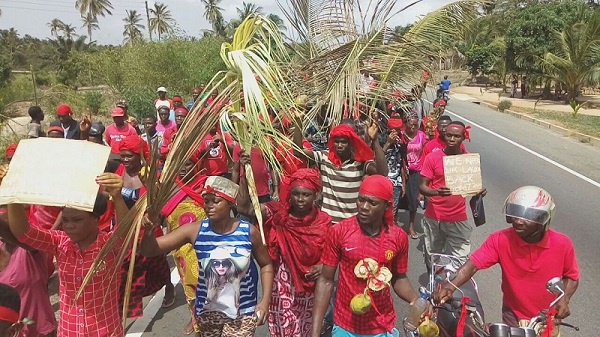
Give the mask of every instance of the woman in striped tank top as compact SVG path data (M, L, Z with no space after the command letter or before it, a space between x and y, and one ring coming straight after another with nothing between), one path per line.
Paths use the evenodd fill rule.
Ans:
M186 244L193 244L199 263L199 275L194 312L200 331L199 336L214 337L253 337L257 326L266 323L274 275L272 263L266 247L262 244L259 231L248 222L231 217L231 212L237 196L239 187L228 179L217 176L210 176L206 181L203 192L204 204L207 219L186 225L164 236L156 238L152 235L144 235L141 245L141 254L148 256L153 256L167 253ZM258 283L259 278L257 264L260 269L263 295L261 301L257 303ZM152 221L146 217L144 224L148 227L156 227L161 221Z

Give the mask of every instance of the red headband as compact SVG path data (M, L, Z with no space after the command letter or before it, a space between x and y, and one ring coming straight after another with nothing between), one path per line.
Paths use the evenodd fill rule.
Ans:
M364 179L360 186L359 193L360 194L377 198L384 200L391 203L391 206L389 207L384 215L384 219L387 225L390 225L394 223L394 217L393 212L395 199L394 201L393 196L393 185L389 178L381 175L370 175Z
M388 128L393 129L398 129L402 128L403 124L403 123L402 119L396 118L389 118L388 121Z
M202 194L203 196L206 194L213 194L222 198L230 202L235 203L235 198L222 192L215 189L211 186L205 186Z
M6 321L10 323L11 324L17 323L19 320L19 313L10 308L4 306L0 306L0 321Z
M462 125L458 124L451 124L447 126L450 127L455 127L461 129L462 129L465 139L470 141L471 140L470 136L470 132L471 126L469 126L463 127Z

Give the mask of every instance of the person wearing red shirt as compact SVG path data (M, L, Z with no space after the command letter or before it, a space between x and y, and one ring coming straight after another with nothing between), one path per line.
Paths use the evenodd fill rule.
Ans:
M396 318L390 286L403 301L411 303L417 298L416 294L407 276L408 252L408 236L402 229L394 224L393 206L393 185L386 176L372 175L365 178L360 187L357 203L358 214L347 219L332 227L326 239L322 257L323 267L316 285L312 337L320 337L323 321L333 290L334 277L339 265L339 280L334 308L334 325L331 336L394 336L398 336L400 332L395 328ZM363 314L353 313L350 303L353 297L365 293L371 298L372 304ZM380 283L373 281L383 269L387 268L389 283ZM359 263L366 267L359 275L354 271Z
M177 133L188 113L187 109L183 108L178 108L175 112L175 126L165 131L162 145L160 147L160 151L161 157L166 158L167 155L171 147Z
M263 156L262 152L257 148L252 148L250 154L254 179L256 188L260 203L265 203L271 201L269 182L269 167ZM233 168L232 179L233 183L239 184L241 177L246 175L244 169L240 164L241 147L239 143L234 146L233 153L233 160L234 164Z
M215 126L204 139L199 148L198 158L201 159L200 167L203 175L212 176L223 176L227 178L229 170L229 154L234 150L234 141L228 133L219 132Z
M437 122L437 135L438 136L426 143L423 149L420 162L423 162L425 158L428 154L442 150L446 147L445 136L446 129L452 121L450 117L444 115L439 118ZM466 151L466 147L461 142L461 149Z
M105 134L105 138L107 145L111 147L111 152L116 154L120 153L119 147L119 143L126 137L132 135L137 135L137 133L133 127L128 123L126 123L126 115L124 110L120 107L115 107L111 113L114 123L110 125L106 128Z
M555 306L556 313L555 318L564 319L570 315L569 303L578 286L580 274L573 243L566 235L549 228L555 209L555 205L549 193L541 188L533 186L523 186L512 192L505 201L504 215L512 227L492 233L459 270L453 280L454 286L446 283L435 293L435 300L443 302L451 298L456 286L459 287L466 282L479 270L499 264L502 271L503 313L503 323L513 327L518 327L539 314L541 310L546 309L556 297L546 290L546 282L555 277L560 277L564 284L565 295ZM558 329L554 328L551 335L558 336Z
M119 286L119 279L110 277L113 270L118 265L120 244L116 244L104 259L106 268L98 270L84 289L82 295L76 300L75 295L79 290L84 279L101 251L113 234L98 230L98 219L106 211L107 198L98 193L93 211L89 212L68 208L63 208L63 230L52 230L30 227L24 207L19 204L8 204L8 221L10 230L19 241L36 250L56 254L60 283L60 316L57 336L67 337L89 336L102 337L124 337L123 326L121 322L121 309L118 302ZM122 220L128 211L120 191L124 180L116 174L105 173L96 178L96 182L109 193L114 203L118 220Z
M470 252L470 240L472 227L467 221L467 215L465 198L460 195L454 195L446 186L443 156L458 155L467 153L461 146L465 138L466 126L461 122L450 122L444 132L446 145L443 150L434 152L426 157L421 171L420 188L421 194L429 198L422 222L424 234L426 265L431 253L440 253L455 256L464 264ZM485 188L477 194L485 194Z

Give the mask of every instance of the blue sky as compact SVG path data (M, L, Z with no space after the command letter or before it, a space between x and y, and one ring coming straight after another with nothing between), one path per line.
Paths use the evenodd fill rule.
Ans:
M56 17L68 24L76 26L79 34L86 34L85 29L81 27L82 23L79 13L74 6L76 0L0 0L0 8L2 12L0 19L0 29L15 28L21 36L28 34L35 37L42 38L50 37L50 30L46 24ZM145 8L143 0L111 0L114 7L113 15L99 18L100 30L93 31L93 39L102 44L120 44L123 39L123 19L127 10L135 10L143 14L145 26ZM200 36L203 29L210 29L209 25L203 16L204 8L200 0L163 0L162 2L168 6L179 28L191 36ZM394 17L390 23L390 26L402 25L413 22L420 16L451 2L450 0L425 0L406 11ZM237 15L236 8L242 6L242 0L222 0L221 5L224 11L225 20L229 20ZM263 7L265 13L274 13L283 16L275 0L254 0L248 1ZM398 0L397 10L414 1ZM154 1L148 1L149 7L153 6ZM357 0L367 3L369 0Z

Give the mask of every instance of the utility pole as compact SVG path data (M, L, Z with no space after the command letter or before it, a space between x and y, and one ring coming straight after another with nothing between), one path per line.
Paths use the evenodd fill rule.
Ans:
M32 80L32 81L34 92L35 105L37 106L38 105L38 101L37 90L35 74L32 65L30 65L30 69Z
M152 31L150 25L149 9L148 5L148 1L145 1L145 5L147 20L147 24L149 35L150 41L152 41Z

